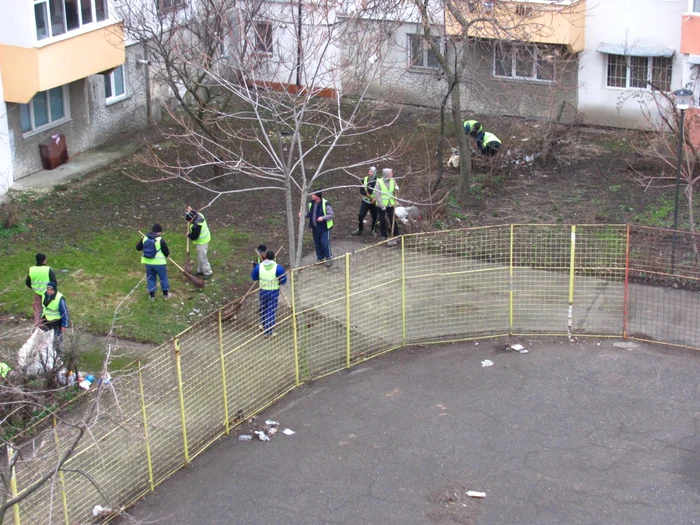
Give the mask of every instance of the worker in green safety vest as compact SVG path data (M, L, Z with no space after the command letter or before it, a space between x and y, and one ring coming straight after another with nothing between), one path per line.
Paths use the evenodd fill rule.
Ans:
M399 189L393 177L393 170L390 168L383 168L379 175L375 187L374 195L378 211L378 217L382 239L387 240L387 227L392 230L392 236L399 236L398 224L395 222L394 211L396 199L396 195Z
M185 215L185 220L190 224L189 229L188 238L192 241L196 248L198 268L196 275L201 276L205 279L209 279L213 276L213 272L207 256L209 243L211 239L211 234L206 220L203 214L187 206L187 211Z
M488 132L482 130L476 137L476 143L479 150L483 155L490 156L494 156L498 151L501 145L501 141L495 134Z
M66 301L63 295L57 289L57 284L51 280L47 285L43 298L42 328L47 331L54 330L58 341L62 341L62 333L66 331L69 326L70 321Z
M35 257L36 265L29 268L28 274L25 281L27 287L31 288L34 293L33 311L34 313L34 323L36 327L40 322L43 308L42 305L42 299L46 290L46 287L49 282L57 282L56 275L53 269L46 263L47 259L46 255L42 253L37 253Z
M255 281L259 281L260 290L259 294L260 298L260 322L261 328L267 336L275 335L274 328L276 321L276 313L280 291L280 286L285 284L287 280L284 268L275 262L275 253L271 250L266 252L265 259L254 268L251 274L251 278Z
M322 191L316 191L310 195L311 202L308 203L308 210L306 217L309 221L309 226L312 232L318 262L325 262L325 266L332 266L332 252L330 240L330 233L333 226L334 212L331 205L323 196Z
M473 137L475 137L483 130L482 125L478 121L474 120L465 120L463 124L464 133Z

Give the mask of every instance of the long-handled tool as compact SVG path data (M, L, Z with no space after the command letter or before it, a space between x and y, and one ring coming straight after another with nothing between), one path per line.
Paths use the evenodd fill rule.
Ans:
M172 258L168 256L168 259L172 262L174 266L180 270L185 276L189 280L198 288L205 288L205 281L201 278L192 274L177 264Z
M239 301L236 305L233 306L231 313L234 314L240 310L248 296L250 295L256 285L259 283L256 281L251 286L243 297ZM283 249L282 245L275 253L275 259L277 256Z
M205 284L204 280L194 275L187 271L176 263L170 256L166 257L184 274L186 278L192 282L197 288L204 288ZM141 237L147 237L140 231L138 232L143 236Z

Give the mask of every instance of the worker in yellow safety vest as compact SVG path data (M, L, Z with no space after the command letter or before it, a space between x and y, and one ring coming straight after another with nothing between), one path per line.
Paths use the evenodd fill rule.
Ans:
M205 279L211 278L213 274L211 266L208 260L208 247L211 240L211 234L206 220L204 215L188 206L185 216L185 220L189 223L189 230L188 237L196 247L198 267L196 275L201 276Z
M34 322L35 326L40 323L43 308L42 301L48 282L57 282L56 275L53 269L46 263L47 259L46 255L42 253L37 253L35 257L36 265L29 268L28 274L25 281L27 287L31 288L34 293L33 311L34 313Z
M254 268L251 274L251 278L255 281L259 281L260 290L259 294L260 300L260 320L261 328L267 336L275 335L274 328L276 321L276 313L280 291L280 286L285 284L287 280L284 268L275 262L275 253L271 250L266 252L265 259Z

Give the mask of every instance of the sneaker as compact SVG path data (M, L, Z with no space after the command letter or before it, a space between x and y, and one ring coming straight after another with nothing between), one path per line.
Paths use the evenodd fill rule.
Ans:
M274 337L278 334L277 333L273 331L269 333L264 334L267 336L270 337Z
M351 233L351 235L356 236L362 235L363 231L358 229Z
M324 264L325 264L326 267L331 267L333 265L333 261L329 259L330 260L326 260Z
M155 297L153 296L149 296L149 301L155 301Z
M206 280L207 279L209 279L213 276L213 272L209 274L202 274L202 278Z
M172 296L168 294L169 295L164 295L163 298L165 300L169 300Z
M395 246L397 245L397 241L395 240L391 240L387 242L387 245L390 246Z
M260 331L264 331L264 326L261 322L258 326L258 328Z

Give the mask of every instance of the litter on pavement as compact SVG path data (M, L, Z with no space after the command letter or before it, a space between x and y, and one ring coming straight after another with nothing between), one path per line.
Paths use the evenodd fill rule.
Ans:
M510 349L516 351L520 353L528 353L528 351L523 345L519 344L514 344L509 346Z
M486 496L485 492L471 491L467 491L467 496L475 498L485 498Z
M493 365L494 363L493 361L489 360L483 360L485 361L481 361L482 367L488 367Z

